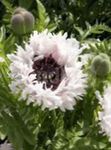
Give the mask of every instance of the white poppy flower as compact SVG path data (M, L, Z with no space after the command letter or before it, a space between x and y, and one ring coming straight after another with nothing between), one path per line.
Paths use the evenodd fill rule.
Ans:
M81 99L81 96L85 93L86 83L86 74L84 74L82 70L83 62L78 61L79 55L82 51L85 48L81 47L80 49L80 45L79 43L76 39L72 38L71 39L67 38L67 34L62 35L61 33L57 34L57 35L49 33L46 29L45 31L41 33L37 33L36 31L32 34L30 38L29 43L25 43L25 48L20 47L22 46L17 46L17 50L16 54L12 54L8 56L11 61L10 69L11 71L11 77L13 80L10 86L10 87L14 93L17 93L21 91L21 99L23 99L27 100L27 104L29 104L33 102L34 105L41 105L43 109L48 108L51 110L54 109L59 108L63 111L65 111L65 109L72 110L74 105L76 104L76 98Z
M103 132L105 134L108 136L110 141L111 141L111 85L106 86L108 87L104 87L104 90L103 95L102 97L99 91L96 91L96 96L98 99L102 107L102 111L99 111L99 115L100 125Z

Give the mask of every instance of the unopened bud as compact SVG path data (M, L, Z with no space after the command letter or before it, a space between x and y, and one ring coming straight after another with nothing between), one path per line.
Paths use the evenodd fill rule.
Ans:
M93 61L92 59L91 69L92 73L96 75L96 76L103 77L109 73L110 71L110 60L108 56L106 54L102 53L94 57Z
M19 7L15 9L14 14L23 13L23 11L27 11L27 10L21 7Z
M32 14L23 8L17 8L14 13L11 19L11 25L13 30L15 34L22 35L23 34L30 33L33 29L35 20Z

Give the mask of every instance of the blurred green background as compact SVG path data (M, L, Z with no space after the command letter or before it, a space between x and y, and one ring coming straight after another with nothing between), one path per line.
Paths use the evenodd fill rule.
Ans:
M111 1L109 0L41 0L42 3L45 7L46 11L50 17L50 19L51 21L56 23L57 25L57 27L55 31L58 31L63 30L64 32L68 32L69 35L74 32L75 32L75 30L74 26L78 26L83 28L84 30L86 27L86 23L87 21L90 25L94 25L96 23L104 23L109 26L111 26ZM1 0L0 5L0 25L4 24L7 25L10 17L10 9L11 7L14 8L18 6L20 6L24 7L33 13L36 18L38 16L37 11L37 7L36 0Z

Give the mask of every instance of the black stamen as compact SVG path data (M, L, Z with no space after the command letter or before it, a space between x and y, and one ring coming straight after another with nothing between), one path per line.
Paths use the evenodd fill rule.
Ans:
M51 88L53 89L51 90L55 90L57 88L61 81L65 73L64 66L61 66L58 64L57 63L52 57L51 55L48 57L44 57L44 58L39 60L35 60L32 67L35 70L28 75L35 74L36 74L36 79L33 80L33 81L35 85L35 82L34 81L42 82L46 82L45 83L43 86L44 90L46 88L44 87ZM38 56L36 55L33 57L35 58Z

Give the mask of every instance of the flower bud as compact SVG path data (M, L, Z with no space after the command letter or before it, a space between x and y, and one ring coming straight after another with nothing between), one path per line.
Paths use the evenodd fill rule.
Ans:
M92 59L91 69L92 73L100 77L104 77L106 75L110 72L110 60L108 56L106 54L102 53L94 57L93 61Z
M23 8L17 8L14 13L11 19L11 25L14 32L16 34L20 35L24 34L29 33L33 30L35 20L34 19L33 15L29 12Z
M27 10L21 7L19 7L15 9L14 14L23 13L24 11L28 11Z

